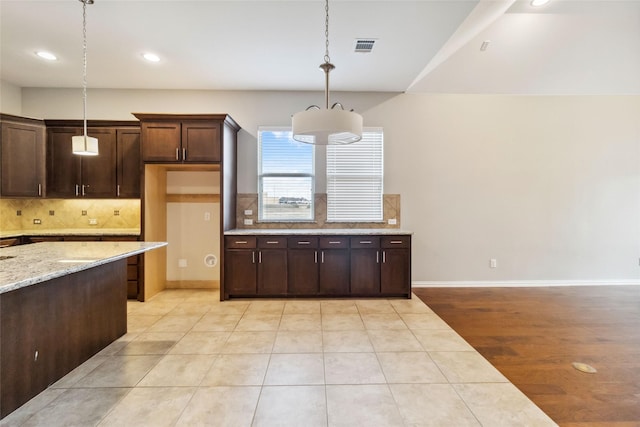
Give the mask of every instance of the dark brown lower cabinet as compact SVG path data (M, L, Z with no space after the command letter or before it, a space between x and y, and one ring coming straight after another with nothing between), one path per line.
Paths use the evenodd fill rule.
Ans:
M224 299L239 297L399 297L411 298L411 234L375 235L351 235L319 236L295 234L291 235L235 235L225 236L225 256L223 278Z

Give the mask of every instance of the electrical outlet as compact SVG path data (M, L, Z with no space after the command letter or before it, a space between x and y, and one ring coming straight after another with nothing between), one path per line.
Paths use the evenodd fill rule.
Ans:
M244 219L244 225L253 225L253 220L251 219Z
M391 218L389 219L388 220L388 224L391 225L397 225L397 220L395 218Z
M253 211L250 209L246 209L248 210L244 210L244 214L245 216L249 216L253 214Z
M178 262L178 267L181 268L186 268L188 266L187 259L179 259Z
M204 215L204 221L210 221L211 219L211 213L209 212L205 212Z
M89 225L96 225L98 224L98 220L96 219L89 219Z
M33 224L41 224L41 220L39 219L34 219L33 222Z
M497 259L490 259L490 268L497 268Z

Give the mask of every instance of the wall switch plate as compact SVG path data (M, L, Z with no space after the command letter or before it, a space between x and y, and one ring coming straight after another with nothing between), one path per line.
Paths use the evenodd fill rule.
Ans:
M96 219L89 219L89 225L96 225L98 224L98 220Z
M392 218L388 219L388 224L391 225L395 225L397 224L397 220L395 218Z
M34 219L33 222L33 224L41 224L41 220L39 219Z
M244 210L244 215L252 215L253 213L254 212L250 209L246 209L248 210Z
M211 213L209 212L205 212L204 215L204 221L210 221L211 219Z
M497 268L497 260L495 259L490 259L490 268Z
M253 220L251 219L244 219L244 225L253 225Z

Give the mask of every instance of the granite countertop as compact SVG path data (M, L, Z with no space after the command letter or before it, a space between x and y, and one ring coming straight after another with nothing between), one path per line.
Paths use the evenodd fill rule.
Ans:
M338 229L323 228L319 229L290 229L236 229L225 231L224 234L232 236L235 235L317 235L402 235L413 234L413 232L401 229L383 228L361 229L346 229L342 228Z
M0 230L0 238L8 238L26 236L83 236L106 235L139 236L141 232L139 228L86 228L60 229L49 229L33 228L35 229L11 230L13 231Z
M165 246L167 242L45 242L0 248L0 294L94 267Z

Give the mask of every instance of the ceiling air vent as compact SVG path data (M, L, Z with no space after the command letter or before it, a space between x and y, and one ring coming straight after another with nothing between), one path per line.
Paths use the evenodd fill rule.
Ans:
M355 52L358 53L370 53L372 50L376 40L374 39L357 39L355 43Z

